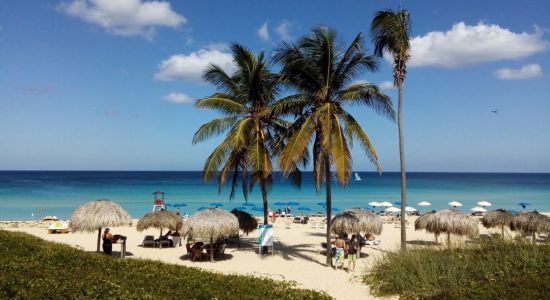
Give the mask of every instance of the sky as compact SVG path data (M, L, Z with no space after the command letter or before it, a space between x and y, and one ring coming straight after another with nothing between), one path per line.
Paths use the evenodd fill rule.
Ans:
M517 1L314 1L243 1L89 0L33 1L1 0L0 17L0 170L199 170L220 138L192 145L192 136L201 124L219 116L216 112L195 109L192 102L215 92L214 88L201 80L201 73L209 63L215 63L230 71L233 63L227 45L239 43L257 52L262 50L268 53L282 41L290 42L306 34L316 25L331 26L348 42L361 31L364 35L368 53L373 51L368 27L375 11L403 6L411 11L411 58L404 86L405 151L408 171L473 172L550 172L550 18L550 3L545 0ZM368 133L378 152L384 171L399 171L397 125L362 107L348 107ZM391 61L381 58L378 72L361 74L357 79L379 84L395 103L397 94L392 85ZM352 152L354 170L371 171L376 170L357 146Z

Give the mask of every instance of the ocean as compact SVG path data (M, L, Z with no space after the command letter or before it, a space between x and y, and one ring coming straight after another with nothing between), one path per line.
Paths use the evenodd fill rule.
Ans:
M225 186L219 194L216 182L204 183L199 171L183 171L179 172L151 171L0 171L0 220L27 220L40 218L44 215L54 215L60 218L68 218L73 210L85 202L101 198L107 198L118 203L128 211L135 219L152 210L153 202L153 192L162 191L166 193L166 203L186 203L181 212L191 214L195 213L199 207L206 206L213 202L221 202L227 210L241 206L245 202L239 189L234 200L229 200L229 187ZM476 173L420 173L410 172L407 178L407 204L421 210L449 208L448 202L459 201L464 205L458 208L466 213L480 201L489 201L494 205L489 209L498 208L521 210L517 203L522 202L531 203L527 210L550 211L550 174ZM355 207L368 207L368 201L388 201L392 203L400 201L400 175L396 172L387 172L380 176L372 172L358 172L362 180L358 182L352 177L346 187L333 186L333 206L340 209ZM316 203L324 201L324 188L317 195L313 186L311 173L305 172L301 189L297 189L277 176L268 197L271 209L278 209L273 203L280 201L293 201L316 212L324 209ZM256 187L250 194L248 202L261 207L261 195ZM415 204L421 201L429 201L433 205L426 207L420 207ZM261 212L248 210L256 215Z

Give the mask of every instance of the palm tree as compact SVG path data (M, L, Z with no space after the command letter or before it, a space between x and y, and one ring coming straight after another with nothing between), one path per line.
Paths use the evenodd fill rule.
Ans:
M288 127L288 122L276 116L273 112L272 106L279 89L278 75L270 72L262 51L257 57L249 50L238 44L232 44L231 49L236 67L236 71L230 75L217 65L211 65L204 74L203 78L216 86L219 92L197 101L195 107L205 109L213 109L225 115L204 124L198 129L193 138L193 144L226 132L225 138L213 151L205 162L203 170L203 177L206 182L218 176L218 188L219 192L230 175L232 177L230 199L234 198L236 188L240 177L244 197L247 199L249 190L258 182L262 196L264 212L264 224L268 223L268 209L267 194L273 180L272 158L283 143L280 137L282 132Z
M394 80L394 84L398 89L398 116L397 120L399 135L399 143L401 178L401 246L404 250L406 246L406 234L405 219L406 195L406 172L404 150L404 136L402 120L403 104L403 84L406 74L406 64L410 57L410 51L409 34L410 30L409 17L409 11L404 9L400 9L396 11L386 10L377 12L371 24L371 32L373 37L375 48L375 55L382 56L384 52L388 52L393 56L394 62L393 66Z
M314 182L318 193L324 180L326 189L327 231L326 235L328 248L326 264L330 265L332 261L330 247L331 213L332 209L331 200L331 168L334 168L336 181L344 186L348 183L352 169L350 147L353 140L357 140L380 173L381 167L377 154L367 134L353 116L344 109L347 104L366 105L390 119L394 119L394 112L390 99L374 85L366 82L352 81L364 71L376 71L376 63L373 57L365 55L361 34L358 34L347 48L334 31L324 27L315 27L309 35L302 38L295 44L284 43L275 52L274 61L282 64L282 80L296 93L278 102L277 108L284 112L296 114L297 118L290 128L290 136L279 158L279 166L285 176L295 168L296 164L308 154L308 145L312 144Z

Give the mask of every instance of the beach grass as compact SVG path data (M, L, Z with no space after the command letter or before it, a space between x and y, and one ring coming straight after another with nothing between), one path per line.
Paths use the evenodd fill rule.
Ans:
M123 259L85 252L66 245L46 241L28 234L0 230L0 299L154 299L331 299L326 293L296 288L295 283L250 276L226 275L193 268L168 264L150 260L136 259Z
M517 241L503 241L499 239L488 239L465 247L452 249L418 248L409 249L405 251L391 252L384 255L374 263L373 268L363 278L364 282L369 285L373 294L379 296L399 295L403 299L550 299L550 245L533 245L527 242Z

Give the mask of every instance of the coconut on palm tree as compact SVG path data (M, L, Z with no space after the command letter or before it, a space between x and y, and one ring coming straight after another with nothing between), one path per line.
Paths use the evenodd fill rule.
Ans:
M296 115L296 119L290 128L287 142L279 157L279 166L285 176L295 170L296 164L304 159L308 154L309 145L312 144L313 170L314 183L318 193L324 180L326 189L327 242L330 246L331 220L332 205L331 200L331 168L335 173L335 180L342 185L347 185L351 174L352 166L350 147L353 140L357 141L380 173L381 166L375 149L368 135L358 122L346 109L348 105L364 105L389 118L394 119L394 112L390 99L379 90L377 86L363 81L355 81L363 72L376 70L376 61L365 53L361 34L357 35L346 48L335 31L324 27L315 27L309 35L303 37L294 44L284 43L275 51L274 61L281 64L282 80L294 93L276 104L276 110ZM328 250L326 264L331 265L331 252Z
M272 108L279 88L278 76L270 71L262 51L257 57L249 50L238 44L233 44L231 48L236 69L235 73L229 74L217 65L211 65L206 71L203 78L216 86L219 92L197 101L195 106L199 108L216 110L224 115L203 125L198 129L193 138L194 144L219 134L226 133L225 137L206 160L203 170L203 177L207 182L217 176L219 192L229 177L231 181L231 188L230 199L234 198L236 188L240 177L244 197L247 198L249 189L259 182L263 201L264 211L264 224L268 223L268 211L267 194L273 179L273 172L272 159L278 146L282 144L280 137L280 132L286 130L288 123L283 119L276 116Z
M406 64L410 57L410 51L409 34L410 30L409 15L409 11L404 9L400 9L396 11L390 10L385 10L377 12L371 23L371 31L375 47L375 55L380 56L387 52L393 56L393 68L394 84L398 90L398 115L397 119L399 136L399 145L401 176L401 247L406 248L406 227L405 221L406 193L406 168L404 150L404 136L402 115L403 111L403 82L407 73Z

